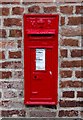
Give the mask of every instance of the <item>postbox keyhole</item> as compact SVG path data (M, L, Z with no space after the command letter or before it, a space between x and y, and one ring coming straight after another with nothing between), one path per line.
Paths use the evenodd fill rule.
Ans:
M34 76L35 80L37 77L38 76Z

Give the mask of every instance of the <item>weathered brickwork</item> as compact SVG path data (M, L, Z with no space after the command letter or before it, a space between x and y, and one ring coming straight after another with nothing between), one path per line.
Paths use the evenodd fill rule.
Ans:
M28 117L52 117L56 118L61 117L71 118L69 117L75 118L73 117L79 118L83 117L83 90L82 92L83 85L83 81L81 80L83 77L83 72L81 68L82 66L83 68L83 60L81 59L83 56L83 51L80 46L83 46L82 42L83 30L82 31L83 18L82 13L83 15L83 5L82 0L40 0L42 1L34 0L22 0L16 0L13 2L9 1L1 0L0 5L0 108L1 116L4 117ZM59 57L59 63L58 61L59 66L58 83L59 81L58 88L58 103L55 110L55 107L51 106L39 106L29 107L25 106L23 102L24 98L24 64L23 60L24 56L23 49L24 49L23 26L23 15L24 13L31 14L35 13L36 14L51 14L51 13L55 14L59 14L59 38L58 42L59 52L58 59ZM56 55L56 50L55 53Z

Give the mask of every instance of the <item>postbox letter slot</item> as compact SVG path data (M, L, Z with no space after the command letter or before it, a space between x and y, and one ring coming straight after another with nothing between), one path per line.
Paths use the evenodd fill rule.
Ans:
M29 34L29 38L32 39L44 39L45 38L50 39L54 37L54 34Z
M32 34L29 36L34 37L52 37L54 35L52 34Z

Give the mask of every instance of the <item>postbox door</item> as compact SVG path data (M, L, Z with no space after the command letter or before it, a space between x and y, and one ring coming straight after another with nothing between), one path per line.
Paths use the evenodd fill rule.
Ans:
M51 103L55 104L56 102L57 86L57 77L56 79L57 73L57 69L55 73L55 70L54 70L56 66L54 62L56 61L57 63L56 58L57 56L54 55L53 50L54 52L53 48L54 47L50 48L34 48L30 49L30 64L31 62L30 67L30 97L29 101L33 102L31 103L35 103L40 104L38 103L45 104L43 103L47 104L45 103L50 104L48 103L53 104Z

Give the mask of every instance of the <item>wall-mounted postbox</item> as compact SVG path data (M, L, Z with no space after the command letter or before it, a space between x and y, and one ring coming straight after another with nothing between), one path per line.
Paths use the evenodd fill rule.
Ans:
M58 79L58 26L59 16L57 15L48 14L50 15L44 14L40 14L33 15L35 14L27 15L25 13L24 18L24 80L24 103L30 105L37 105L35 104L44 105L56 105L57 103L57 99L58 93L57 95L58 87L57 89Z

